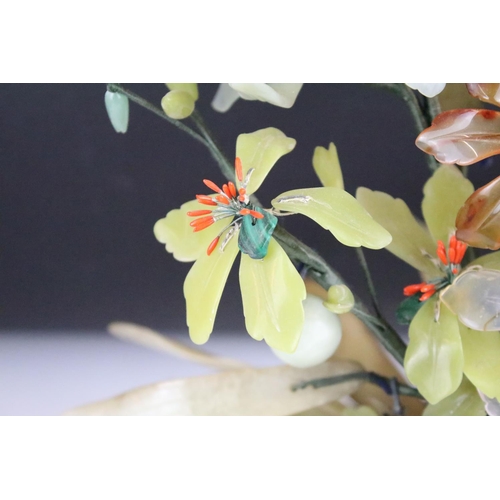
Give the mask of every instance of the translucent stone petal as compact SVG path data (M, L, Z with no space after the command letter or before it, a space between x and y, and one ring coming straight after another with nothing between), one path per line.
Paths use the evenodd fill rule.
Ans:
M304 313L302 302L306 296L306 292L304 282L285 252L277 242L272 237L268 250L267 256L261 260L251 259L248 255L242 254L240 269L240 282L246 326L248 333L256 340L264 339L269 346L284 352L292 352L297 348L304 321Z
M458 212L456 219L457 234L457 238L474 247L496 250L500 248L500 177L498 177L491 182L475 191L465 202Z
M285 211L302 214L312 219L324 228L328 230L344 245L355 247L362 246L373 249L379 249L388 245L391 241L391 235L381 225L377 223L356 199L344 190L332 187L324 187L320 188L311 188L294 190L283 193L271 202L274 208Z
M418 223L403 200L394 198L385 193L361 187L356 192L357 199L370 215L392 235L392 242L385 248L392 253L426 275L430 278L440 276L441 272L426 255L435 255L436 245L427 230Z
M426 153L434 155L437 161L450 164L469 165L477 162L483 159L500 153L500 112L488 110L466 109L457 109L442 113L435 118L431 126L423 131L417 138L416 145Z
M355 380L322 388L319 390L309 389L291 392L290 388L306 380L342 375L361 371L362 367L357 363L350 361L336 360L327 362L312 368L300 369L285 365L257 369L253 368L227 371L215 374L168 381L143 386L110 399L77 408L66 414L75 415L153 415L186 416L190 415L209 416L243 415L254 416L261 415L274 416L295 414L328 404L352 393L362 385L361 381Z
M495 105L500 105L500 83L467 83L467 88L469 92L472 96L476 97L482 101Z
M232 106L240 97L238 93L226 83L221 83L218 88L214 97L211 104L213 109L219 112L227 112Z
M303 303L304 313L304 324L298 345L296 349L293 353L287 353L271 348L276 356L287 364L300 368L305 368L315 366L324 362L334 354L341 340L342 334L342 330L340 321L337 315L324 308L321 298L308 294Z
M450 310L456 314L461 322L470 328L480 331L495 331L500 330L500 271L492 269L469 270L459 275L451 285L441 292L440 296L442 301L447 305Z
M425 416L485 416L485 411L484 404L473 384L465 377L464 377L458 389L452 394L435 405L428 405L423 414Z
M436 300L429 299L418 312L412 322L409 329L409 344L405 355L404 366L408 379L414 384L429 403L436 404L454 392L459 386L461 382L464 362L458 322L455 316L442 304L440 310L439 321L435 322L435 310Z
M222 253L218 248L209 256L204 252L191 268L184 283L184 295L186 300L187 316L187 322L191 339L195 344L202 344L207 341L213 329L216 314L222 293L231 268L236 257L239 252L236 238L232 238Z
M193 112L195 108L195 101L190 93L180 90L172 90L163 97L161 101L161 105L166 115L175 120L181 120L190 116Z
M170 91L177 90L185 92L186 92L191 95L191 96L194 100L194 101L198 100L199 95L197 83L168 83L166 84Z
M472 330L461 324L460 331L464 355L464 372L471 382L482 392L491 398L500 399L500 332L481 332Z
M195 260L201 255L205 253L209 244L225 226L231 222L230 218L219 221L205 229L195 233L189 223L195 218L187 216L187 212L196 210L213 208L205 205L201 205L197 200L192 200L182 205L179 209L175 209L169 212L166 217L157 221L154 227L154 233L157 240L166 245L166 249L169 253L173 253L175 259L182 262L190 262Z
M328 187L335 187L340 189L344 189L343 177L336 147L334 143L330 143L328 151L326 148L319 146L315 148L312 161L314 169L323 186Z
M349 312L353 307L355 302L354 297L350 289L345 285L334 285L329 288L328 292L328 296L327 300L323 302L323 306L332 312L339 314L343 314Z
M230 83L229 85L238 92L241 97L248 100L258 100L272 104L284 108L290 108L292 107L303 84L289 83L268 84L262 83Z
M424 186L424 197L422 203L422 210L425 221L429 230L435 241L441 240L447 246L450 235L455 232L455 221L457 213L467 199L473 193L474 188L471 182L462 175L458 168L452 165L442 165L430 178Z
M406 83L411 88L417 90L422 94L427 97L431 98L436 96L441 93L444 89L447 83Z
M128 127L129 117L129 101L127 97L119 93L115 92L106 91L105 96L105 106L110 120L113 127L117 133L126 133Z
M246 189L248 195L254 193L260 186L278 159L293 150L296 144L296 140L288 137L278 129L271 127L247 134L240 134L237 139L236 148L236 157L241 158L244 178L250 169L254 169Z

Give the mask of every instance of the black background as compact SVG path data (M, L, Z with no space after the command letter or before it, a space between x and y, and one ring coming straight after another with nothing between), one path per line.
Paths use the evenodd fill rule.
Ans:
M1 292L0 329L100 329L113 320L129 320L162 329L186 331L182 284L190 265L176 262L154 238L152 230L154 222L198 193L207 192L201 180L206 177L220 184L224 179L206 149L165 121L130 102L130 128L125 135L115 133L104 110L104 84L0 85L1 246L0 251ZM353 194L359 185L402 197L419 216L423 185L429 174L423 153L414 146L416 134L408 107L394 95L369 85L339 85L305 84L293 108L288 110L260 102L239 100L228 113L218 114L209 105L218 85L202 83L197 106L229 157L233 157L237 135L273 125L298 141L294 152L280 159L257 194L267 207L270 200L286 190L319 185L311 165L313 147L334 141L337 145L347 191ZM354 249L343 247L333 236L303 216L283 218L285 227L317 250L339 271L356 292L366 299L367 294ZM365 251L384 307L391 321L404 285L418 281L417 272L385 251ZM244 330L236 265L227 283L216 322L216 330ZM495 177L499 171L497 157L487 165L471 166L469 175L477 188ZM158 105L167 88L162 84L124 85Z

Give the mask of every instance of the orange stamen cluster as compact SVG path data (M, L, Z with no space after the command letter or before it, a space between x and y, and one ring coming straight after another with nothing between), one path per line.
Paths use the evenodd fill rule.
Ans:
M207 254L210 255L217 246L220 240L221 234L231 226L239 227L244 216L250 216L256 219L263 219L264 215L256 210L249 202L246 190L249 174L243 183L243 168L240 158L236 158L235 163L235 169L236 177L241 186L238 190L233 181L223 185L222 189L213 182L207 179L203 179L203 183L217 194L211 196L199 194L195 197L200 204L216 207L211 210L196 210L187 212L188 216L198 218L190 222L190 226L193 227L194 232L200 231L210 226L219 220L230 217L234 217L234 219L210 244L207 249Z
M436 287L435 284L420 283L418 284L410 285L404 288L403 292L405 296L410 296L420 292L422 295L419 300L424 301L431 297L436 291Z
M442 279L435 283L422 283L406 286L403 290L404 296L411 296L421 292L422 296L418 299L422 302L428 299L438 291L450 284L453 279L451 275L457 275L460 270L460 266L468 246L464 242L458 241L455 235L450 236L447 253L444 243L438 240L436 253L447 273L447 277Z

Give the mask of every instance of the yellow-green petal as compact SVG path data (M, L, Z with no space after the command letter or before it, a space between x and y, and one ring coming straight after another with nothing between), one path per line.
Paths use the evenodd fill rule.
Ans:
M478 258L471 262L468 267L477 266L481 266L490 269L500 270L500 250L495 252L491 252Z
M428 231L419 224L403 200L391 196L385 193L361 187L356 192L357 199L376 221L392 234L392 242L385 248L404 261L430 278L443 275L427 255L435 256L436 245Z
M242 254L240 269L240 282L246 326L248 333L256 340L265 340L268 345L281 351L290 353L295 351L300 337L304 321L304 312L302 302L306 296L306 289L302 279L287 255L278 243L272 238L265 258L261 260L251 259L248 255Z
M337 314L343 314L349 312L353 308L355 300L353 295L350 289L345 285L334 285L329 288L328 292L328 296L327 300L323 302L324 307L331 311Z
M278 159L293 150L296 144L296 140L288 137L282 132L275 128L265 128L252 133L244 134L240 134L237 139L236 148L236 157L241 158L244 178L250 169L254 169L246 189L249 195L255 192L260 186Z
M199 96L198 87L197 83L167 83L166 85L171 91L176 90L178 90L189 93L195 101L197 100Z
M464 376L462 382L457 390L452 394L435 405L428 405L424 411L423 416L485 416L485 406L473 384Z
M456 227L455 224L457 213L469 196L474 192L474 188L471 182L463 176L459 169L453 165L442 165L424 185L424 197L422 203L422 210L425 221L429 230L435 241L440 240L447 244L450 235L455 232Z
M299 213L311 218L317 223L329 231L344 245L355 247L362 246L373 249L379 249L388 245L391 241L391 235L381 225L377 223L356 199L344 190L333 187L322 187L293 190L283 193L271 202L274 208L290 212Z
M175 209L171 211L163 218L156 222L154 226L154 233L157 240L166 245L166 249L169 253L173 253L175 259L182 262L190 262L195 260L206 251L209 244L226 225L229 224L231 219L225 219L216 223L201 231L195 233L189 224L194 218L187 216L187 212L196 210L212 208L206 205L202 205L196 200L192 200L182 205L179 209Z
M405 355L404 366L408 379L414 384L429 403L436 404L454 392L459 386L461 382L464 363L461 340L457 318L442 303L440 312L439 321L435 322L435 311L436 299L430 299L425 302L412 321L409 330L409 344Z
M184 295L186 300L187 316L187 322L191 339L195 344L202 344L207 341L212 331L218 307L227 278L234 261L239 251L235 236L227 245L223 252L217 247L209 257L205 251L191 268L184 283Z
M335 187L340 189L344 189L343 177L336 147L331 141L328 151L326 148L319 146L315 148L312 161L314 169L323 186L328 187Z
M473 384L488 397L500 399L500 332L481 332L469 329L464 325L460 324L460 332L462 341L464 356L464 372Z

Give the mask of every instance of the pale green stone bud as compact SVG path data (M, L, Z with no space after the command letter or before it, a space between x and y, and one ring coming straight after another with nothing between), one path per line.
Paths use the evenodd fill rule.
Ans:
M328 299L322 303L327 309L337 314L341 314L349 312L353 308L354 304L354 297L352 293L349 288L345 285L334 285L329 288L328 293Z
M166 115L173 119L177 119L179 120L184 119L190 116L194 110L195 106L195 101L193 97L190 93L180 90L172 90L165 95L161 101L161 105Z
M166 83L166 85L171 91L176 90L178 90L186 92L191 95L194 100L198 100L199 95L198 91L198 87L196 83Z
M112 125L117 133L124 133L127 131L129 118L129 101L127 97L117 92L106 91L105 96L105 106Z

